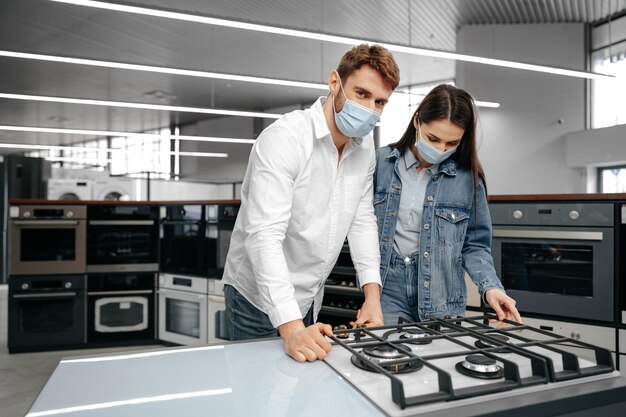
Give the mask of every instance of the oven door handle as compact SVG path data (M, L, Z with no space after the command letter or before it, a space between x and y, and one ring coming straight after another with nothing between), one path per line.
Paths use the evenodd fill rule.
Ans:
M493 229L493 237L508 238L518 238L541 239L556 239L573 240L596 241L603 241L603 232L568 231L552 231L530 230L497 229Z
M13 224L17 226L77 226L79 223L79 221L69 220L23 220L19 221L13 221Z
M73 297L78 294L75 292L58 292L56 293L44 293L22 294L13 294L12 297L16 299L39 298L48 298Z
M97 226L145 226L154 225L156 221L152 220L91 220L87 223L90 225Z
M131 295L152 294L154 290L122 290L118 291L95 291L91 292L91 291L86 294L89 296L114 296Z

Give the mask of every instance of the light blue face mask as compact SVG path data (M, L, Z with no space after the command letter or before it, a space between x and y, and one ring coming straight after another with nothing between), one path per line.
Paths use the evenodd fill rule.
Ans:
M441 163L454 153L457 150L458 146L443 152L438 149L434 147L428 142L424 139L421 136L419 129L417 133L416 131L417 139L416 148L424 160L433 165Z
M340 112L335 112L334 100L333 96L333 111L335 115L335 121L338 128L343 134L349 137L361 137L370 133L374 128L380 118L380 114L347 98L344 91L341 82L339 78L340 87L345 99L344 106Z

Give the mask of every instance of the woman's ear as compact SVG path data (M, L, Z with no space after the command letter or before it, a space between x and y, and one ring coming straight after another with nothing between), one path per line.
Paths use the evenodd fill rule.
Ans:
M416 130L419 128L419 119L418 114L416 111L413 118L413 123Z

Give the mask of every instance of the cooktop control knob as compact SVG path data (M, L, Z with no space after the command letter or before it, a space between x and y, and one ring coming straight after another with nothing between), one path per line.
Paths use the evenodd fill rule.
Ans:
M21 286L22 290L27 290L29 288L29 284L27 283L23 283Z
M513 213L513 218L518 220L522 218L523 216L523 215L522 211L519 210L515 210Z
M577 331L572 331L570 337L575 340L580 340L581 336L581 334Z
M569 218L572 220L576 220L580 217L580 213L578 211L574 210L573 210L569 212Z
M68 211L66 214L67 217L72 218L74 215L75 214L71 211Z
M64 286L66 289L70 289L72 287L72 283L70 282L66 282L64 285Z

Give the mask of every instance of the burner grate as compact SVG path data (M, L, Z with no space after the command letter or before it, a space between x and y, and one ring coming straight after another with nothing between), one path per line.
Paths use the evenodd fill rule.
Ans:
M353 360L385 376L390 380L392 401L402 408L438 401L445 401L510 390L515 388L610 372L614 370L613 360L609 351L586 343L562 337L552 333L508 320L503 320L511 327L500 329L488 326L489 320L496 320L495 316L487 314L482 316L450 319L433 318L423 322L400 322L396 325L341 330L351 336L346 339L332 338L334 343L351 352ZM484 383L457 388L453 383L453 374L459 369L450 370L437 364L439 360L455 358L462 362L469 355L482 356L487 364L498 363L498 373ZM437 392L407 396L405 392L405 381L394 370L406 368L416 363L437 373ZM565 343L595 350L596 365L581 369L576 356L557 347ZM436 341L446 341L459 347L453 351L419 355L400 346L420 345ZM399 358L386 359L383 364L371 360L362 351L366 349L375 349L383 345L386 350L395 350L402 353ZM529 375L521 376L519 365L510 358L511 354L530 362ZM543 336L545 340L534 340L517 333L522 330ZM560 358L563 370L556 370L553 358L547 355L548 351ZM397 336L408 331L421 336L413 339Z

